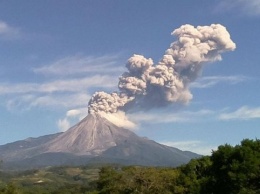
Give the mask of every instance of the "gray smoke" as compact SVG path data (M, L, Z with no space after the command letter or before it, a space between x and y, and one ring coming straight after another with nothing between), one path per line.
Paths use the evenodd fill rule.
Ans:
M176 36L177 40L171 44L158 64L155 64L151 58L145 58L144 56L135 54L129 58L126 67L129 70L119 77L119 82L118 84L119 92L115 92L110 94L103 92L96 92L89 101L89 105L88 107L89 113L115 113L119 110L126 110L133 106L140 108L151 108L160 106L164 106L171 103L182 103L186 104L192 99L192 95L189 89L189 84L195 80L201 73L203 65L207 63L221 60L221 53L234 50L236 47L235 43L230 39L230 35L224 26L217 24L213 24L209 26L201 26L195 27L187 24L180 27L172 32L172 35ZM132 106L125 106L129 104Z

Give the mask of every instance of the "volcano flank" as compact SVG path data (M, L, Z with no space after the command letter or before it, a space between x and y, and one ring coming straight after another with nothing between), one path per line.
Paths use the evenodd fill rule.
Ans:
M122 127L117 126L103 117L97 114L89 114L80 122L66 131L66 132L43 136L36 138L30 138L0 146L0 158L3 162L3 168L10 169L29 169L49 166L70 165L83 165L97 163L105 164L110 163L115 163L125 165L165 166L176 166L187 163L193 158L200 157L197 154L190 152L180 150L176 148L166 146L145 138L140 137L131 131Z
M187 163L193 158L200 157L198 154L163 145L151 140L137 136L136 134L122 126L130 126L131 122L127 119L122 119L120 115L121 113L125 114L129 111L149 110L159 108L169 107L173 104L178 104L188 105L193 96L190 89L191 84L202 74L203 68L206 64L222 60L222 53L235 50L236 44L232 41L229 33L225 27L220 24L212 24L209 26L199 26L195 27L189 24L185 24L174 30L171 34L176 37L158 63L154 63L152 58L147 58L141 55L135 54L127 60L125 66L127 70L118 78L118 90L111 93L103 91L95 92L91 97L88 103L88 116L65 132L34 138L30 138L0 146L0 158L3 162L2 167L9 169L26 169L50 166L67 165L83 165L95 163L115 163L125 165L168 166L176 166Z

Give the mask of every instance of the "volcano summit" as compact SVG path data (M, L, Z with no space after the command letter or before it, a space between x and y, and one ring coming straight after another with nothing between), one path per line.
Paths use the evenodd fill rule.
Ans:
M191 152L185 152L175 148L162 145L146 138L139 137L136 134L129 130L115 125L102 116L93 114L89 114L88 116L65 132L34 138L30 138L0 146L0 157L3 162L3 167L9 169L26 169L50 166L67 165L82 165L94 163L114 163L126 165L137 165L160 166L177 166L186 163L191 159L200 156Z
M111 120L111 115L115 118L121 111L126 112L130 109L134 111L141 109L145 110L160 107L169 106L176 103L188 104L192 97L189 86L201 74L203 66L207 63L219 61L223 52L232 51L236 48L236 44L231 40L230 35L224 26L217 24L213 24L209 26L198 26L196 27L186 24L175 30L171 33L177 38L169 47L159 62L156 65L151 58L145 58L144 56L135 54L129 58L126 64L127 71L119 77L118 91L111 93L107 93L102 91L94 93L88 104L88 116L66 132L36 138L32 138L0 146L0 158L4 163L4 167L9 168L31 168L56 165L78 165L90 163L112 163L142 165L165 166L176 166L187 162L192 158L200 156L190 152L184 152L174 148L159 144L151 140L139 137L131 131L116 125L126 122L118 117L116 122Z

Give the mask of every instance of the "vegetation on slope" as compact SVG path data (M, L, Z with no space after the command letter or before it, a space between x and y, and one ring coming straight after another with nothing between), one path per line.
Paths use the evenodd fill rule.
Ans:
M21 172L12 172L8 174L9 178L6 178L6 173L1 172L0 180L2 180L0 183L0 193L35 194L47 194L52 193L59 194L57 193L67 194L74 193L72 194L83 193L90 191L95 190L96 187L95 182L98 178L99 169L96 167L89 167L53 167L44 169L23 171Z
M241 145L234 146L226 145L219 146L217 150L213 152L211 156L206 156L199 159L191 160L188 164L175 168L148 167L128 166L123 167L121 166L91 167L55 167L37 170L6 174L0 171L0 193L17 193L21 194L38 193L52 193L75 194L79 193L98 194L129 194L133 193L138 194L210 194L260 194L260 140L246 140L241 141Z

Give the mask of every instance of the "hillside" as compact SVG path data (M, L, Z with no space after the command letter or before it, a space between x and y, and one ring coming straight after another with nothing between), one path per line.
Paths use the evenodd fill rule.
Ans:
M34 170L8 173L0 171L0 193L11 193L28 194L32 193L45 194L51 193L74 194L128 194L133 193L142 194L169 194L173 193L178 194L205 194L209 193L220 194L260 194L260 140L250 140L246 139L241 142L241 145L234 146L226 145L219 146L217 150L213 152L211 156L207 156L197 159L192 159L189 163L176 168L164 167L131 166L111 165L98 166L58 167L45 168L40 170Z
M101 163L115 163L125 165L161 166L178 166L187 163L194 158L200 157L200 155L190 152L178 150L179 149L163 145L151 140L137 136L135 133L127 129L117 126L100 115L89 114L88 116L65 132L36 138L30 138L0 146L0 158L3 162L3 168L8 169L27 169L40 168L49 166L72 165L76 166L81 165Z

